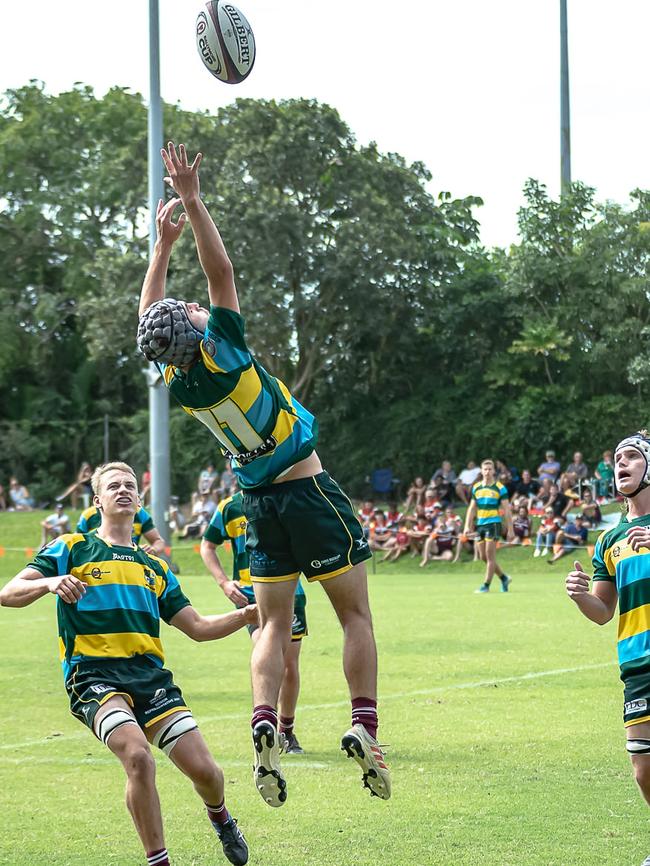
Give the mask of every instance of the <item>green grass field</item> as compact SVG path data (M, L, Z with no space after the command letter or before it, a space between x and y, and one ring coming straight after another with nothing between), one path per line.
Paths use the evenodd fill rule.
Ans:
M622 690L615 661L615 626L600 628L585 621L564 594L563 581L570 559L551 568L528 549L502 551L501 559L514 580L509 594L474 595L483 571L480 563L433 564L423 573L412 559L371 570L370 585L380 659L380 741L389 743L388 758L393 774L393 799L384 804L361 789L359 768L339 751L339 737L349 724L349 705L340 663L341 633L323 592L317 585L308 588L309 637L304 641L297 731L307 754L284 759L290 799L281 810L266 808L251 782L249 640L245 631L220 642L198 645L166 626L162 634L168 661L215 755L225 770L227 803L247 835L252 863L273 866L470 866L637 866L650 851L647 812L633 781L625 750L621 718ZM116 759L69 714L58 661L54 597L48 597L23 610L0 609L0 863L24 866L39 864L141 864L143 854L123 802L124 778ZM158 779L170 855L175 866L204 866L226 862L191 785L159 754ZM5 548L37 546L37 514L0 514L2 583L25 564L25 552ZM226 611L228 603L204 572L191 546L175 549L182 585L196 607L203 612Z

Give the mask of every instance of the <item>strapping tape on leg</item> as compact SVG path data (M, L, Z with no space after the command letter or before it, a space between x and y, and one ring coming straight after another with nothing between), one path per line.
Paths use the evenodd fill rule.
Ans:
M153 744L169 756L174 747L181 737L191 731L196 730L198 726L190 712L183 712L173 716L167 725L163 726L155 735L153 739Z
M626 742L626 749L631 754L650 754L650 739L628 739Z
M129 724L137 724L136 720L130 713L123 709L119 708L106 713L97 724L97 734L104 744L107 745L110 737L115 730L124 725Z

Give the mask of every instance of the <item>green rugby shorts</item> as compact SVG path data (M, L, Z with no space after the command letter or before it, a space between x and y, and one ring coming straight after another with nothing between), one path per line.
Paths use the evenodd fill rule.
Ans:
M314 476L277 483L244 491L243 509L247 519L247 548L249 552L251 579L255 582L280 582L294 579L302 572L309 581L320 581L339 575L371 557L371 552L360 523L348 498L326 471Z

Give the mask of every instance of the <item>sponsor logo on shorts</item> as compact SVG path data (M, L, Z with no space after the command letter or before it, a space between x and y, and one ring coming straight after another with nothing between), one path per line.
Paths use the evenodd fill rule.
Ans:
M154 704L164 700L167 696L167 692L165 688L160 688L155 691L152 700L151 698L150 703Z
M321 560L312 560L310 564L312 568L319 569L335 563L341 559L341 554Z
M641 712L645 712L647 709L647 699L638 699L624 703L624 710L626 714Z
M90 687L93 692L97 694L101 694L106 692L111 691L111 687L103 684L97 684Z
M357 546L357 550L362 550L368 547L368 541L364 538L360 538L362 539L355 539L355 542Z

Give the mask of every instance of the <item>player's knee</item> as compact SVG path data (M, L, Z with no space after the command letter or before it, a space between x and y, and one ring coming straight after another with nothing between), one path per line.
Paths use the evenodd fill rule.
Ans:
M220 767L211 758L198 763L192 770L192 782L196 785L203 789L218 788L222 789L224 784L224 774Z
M130 777L147 778L151 778L155 776L155 761L147 743L138 743L129 745L122 756L122 760L127 773Z

